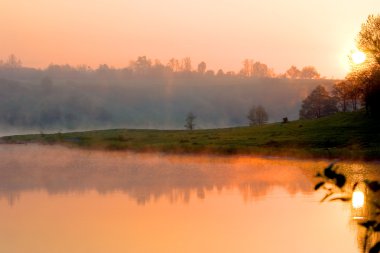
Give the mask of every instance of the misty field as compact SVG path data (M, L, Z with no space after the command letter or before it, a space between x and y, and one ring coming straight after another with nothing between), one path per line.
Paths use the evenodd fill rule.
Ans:
M184 153L198 153L202 152L220 154L250 154L271 155L275 156L284 155L303 157L318 157L360 159L377 159L380 152L380 135L378 131L380 127L380 121L368 118L362 111L353 113L339 113L332 116L314 120L300 120L287 123L274 123L262 126L229 128L202 130L151 130L121 129L51 134L40 134L3 137L2 141L9 143L28 143L61 144L77 147L93 149L120 150L169 152Z

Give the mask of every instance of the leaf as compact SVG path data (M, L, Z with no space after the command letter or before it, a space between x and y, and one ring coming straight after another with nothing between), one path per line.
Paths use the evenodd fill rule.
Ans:
M331 170L335 164L333 163L332 163L328 165L329 166L324 169L330 169Z
M376 208L380 209L380 204L376 202L372 202L372 203Z
M369 253L379 253L380 251L380 242L377 242L369 251Z
M374 192L378 192L376 191L380 190L380 182L376 181L374 181L366 180L365 182L369 189L373 191Z
M346 179L346 177L342 174L337 174L336 177L336 185L340 188L341 188L345 185Z
M376 221L375 220L371 220L364 222L358 224L365 227L368 229L371 227L373 227L376 223Z
M326 169L325 167L324 174L325 176L330 179L334 179L336 175L335 171L333 169L334 164L332 162Z
M322 198L320 202L323 202L324 201L334 193L331 192L329 193L328 193L323 197L325 198Z
M314 188L314 190L317 190L325 184L325 182L320 182L316 184Z
M351 199L351 197L336 197L338 198L333 198L328 201L334 201L339 200L345 202L352 200Z

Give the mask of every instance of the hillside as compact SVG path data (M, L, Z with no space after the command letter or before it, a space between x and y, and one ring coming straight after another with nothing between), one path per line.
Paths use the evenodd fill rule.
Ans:
M188 153L194 153L203 152L221 154L254 154L280 156L282 155L304 157L363 159L380 159L380 121L369 118L362 112L354 113L341 113L328 117L312 120L299 120L286 123L276 123L254 127L243 127L187 131L183 130L145 130L121 129L51 134L21 135L4 137L0 140L6 143L28 143L61 144L77 147L95 149L169 152Z

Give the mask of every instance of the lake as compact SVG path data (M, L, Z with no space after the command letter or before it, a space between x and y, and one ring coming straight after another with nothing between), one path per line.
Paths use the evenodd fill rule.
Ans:
M358 234L349 203L334 202L320 203L323 193L314 191L315 173L330 163L326 160L305 160L243 156L173 155L153 153L140 153L79 150L56 146L30 145L0 145L0 252L11 253L78 253L89 252L93 253L200 252L301 252L332 252L359 253ZM355 178L378 176L379 163L339 162L341 169Z

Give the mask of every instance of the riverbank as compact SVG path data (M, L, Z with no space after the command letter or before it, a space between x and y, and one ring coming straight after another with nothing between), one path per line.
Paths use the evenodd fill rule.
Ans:
M250 127L241 127L218 129L196 130L191 131L183 130L155 130L123 129L103 130L67 133L20 135L10 136L0 138L2 143L27 143L58 144L89 149L122 150L128 150L142 152L151 151L177 153L200 153L225 154L251 154L275 156L288 156L306 158L336 158L369 160L380 159L380 121L369 118L362 112L353 113L339 113L332 116L314 120L299 120L286 123L275 123L262 126Z

